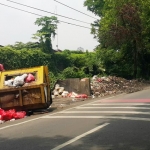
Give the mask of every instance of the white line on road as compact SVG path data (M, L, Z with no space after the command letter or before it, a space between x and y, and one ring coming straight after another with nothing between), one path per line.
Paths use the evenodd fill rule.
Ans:
M76 141L94 132L95 132L100 129L108 125L110 123L106 123L104 124L99 126L93 129L78 136L60 145L50 150L58 150Z
M146 107L77 107L74 109L100 109L98 108L103 109L108 109L106 108L113 109L146 109L146 110L150 109L150 108Z
M115 114L146 114L146 115L150 115L150 112L136 112L136 111L64 111L64 112L62 112L62 113L65 113L65 114L72 114L72 113L75 113L75 114L81 113L82 115L83 113L104 113L105 114L105 113L109 113L112 114L115 113ZM61 113L61 112L60 113Z
M11 125L5 126L6 127L1 127L0 130L6 129L7 128L16 126L20 125L33 121L40 119L40 117L33 119L19 123Z
M45 117L40 117L44 119L49 119L53 118L54 119L59 119L57 118L62 119L121 119L126 120L141 121L150 121L150 118L146 118L132 117L128 117L114 116L43 116Z

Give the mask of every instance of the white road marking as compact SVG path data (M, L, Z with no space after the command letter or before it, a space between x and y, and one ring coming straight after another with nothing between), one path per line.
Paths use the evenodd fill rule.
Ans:
M40 119L42 118L40 117L39 117L25 121L23 121L23 122L10 125L3 127L0 128L0 130L6 129L11 127L16 126L27 123L33 121ZM102 100L105 100L113 98L117 96L123 95L125 94L121 94L117 95L114 96L110 97L109 97L102 99L97 100L92 102L81 105L79 106L83 106L92 104L98 102ZM69 108L62 111L50 114L50 116L55 115L61 112L73 109L77 107L76 105L75 107Z
M74 109L100 109L98 108L103 109L108 109L106 108L113 109L144 109L149 110L150 108L146 107L77 107Z
M106 106L109 105L116 105L114 106L119 105L136 105L134 106L139 105L145 105L149 106L150 104L148 103L125 103L121 102L123 103L106 103L96 104L92 104L93 106L97 106L101 105L99 106L106 105ZM87 105L88 105L88 104L87 103Z
M150 121L150 118L146 118L132 117L128 117L114 116L45 116L40 118L47 119L52 119L50 118L57 119L121 119L126 120L141 121Z
M37 118L26 121L19 123L11 125L5 126L6 127L1 127L0 130L1 130L11 127L23 124L33 121L40 119L40 118L41 117Z
M150 112L143 112L129 111L65 111L63 112L59 112L62 113L69 114L76 113L74 114L82 113L80 114L87 113L92 113L90 114L97 113L105 113L103 114L107 113L114 114L112 113L117 114L143 114L150 115Z
M106 123L104 124L99 126L91 130L89 130L89 131L82 134L64 143L50 150L58 150L65 147L66 146L84 137L94 132L95 132L100 129L108 125L110 123Z

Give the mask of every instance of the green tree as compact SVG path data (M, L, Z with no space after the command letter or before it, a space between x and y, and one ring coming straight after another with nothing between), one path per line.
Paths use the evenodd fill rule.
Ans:
M44 16L46 17L37 18L37 21L36 19L35 24L41 27L41 29L37 31L33 38L37 39L38 38L40 42L42 50L44 51L42 52L49 53L53 53L52 44L51 39L53 35L54 38L56 34L57 24L58 22L57 17L54 16L50 17Z
M134 77L137 77L137 74L139 74L143 77L147 75L148 69L148 63L147 56L150 49L148 42L149 40L150 42L150 38L149 29L150 31L149 17L150 11L148 6L150 5L150 1L138 0L112 0L114 1L109 0L105 1L101 0L102 1L94 0L86 0L84 4L87 6L88 10L92 11L92 12L101 17L100 21L95 21L92 26L92 32L94 35L98 40L100 44L100 47L105 49L109 51L111 49L117 50L121 51L122 54L126 64L132 63L129 65L133 66L132 72ZM130 57L131 61L126 56L128 51L128 56Z
M9 45L5 46L8 47L12 48L16 50L30 49L40 49L40 43L36 42L29 42L25 43L21 42L15 42L15 44L13 45Z
M105 4L105 0L85 0L84 5L85 6L86 6L88 10L92 12L96 15L100 16L101 18L103 15L103 11Z

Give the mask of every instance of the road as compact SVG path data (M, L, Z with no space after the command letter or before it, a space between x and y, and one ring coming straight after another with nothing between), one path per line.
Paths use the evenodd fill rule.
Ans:
M68 108L62 111L53 112L44 114L36 115L12 122L8 122L0 125L0 149L3 150L60 150L58 149L64 150L150 150L150 89L130 94L123 94L107 98L102 98L86 102L81 105L80 103L76 106Z

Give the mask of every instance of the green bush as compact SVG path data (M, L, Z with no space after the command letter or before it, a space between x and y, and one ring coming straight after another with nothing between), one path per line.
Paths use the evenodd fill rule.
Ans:
M78 68L74 67L69 67L65 69L62 71L62 74L65 79L66 78L81 78L86 77L86 75L83 71Z
M0 63L4 64L6 70L9 70L23 68L33 67L37 66L46 65L50 66L50 61L51 55L46 54L42 52L39 50L33 50L35 51L29 50L25 50L17 51L19 50L14 50L11 48L3 47L5 48L0 48Z

